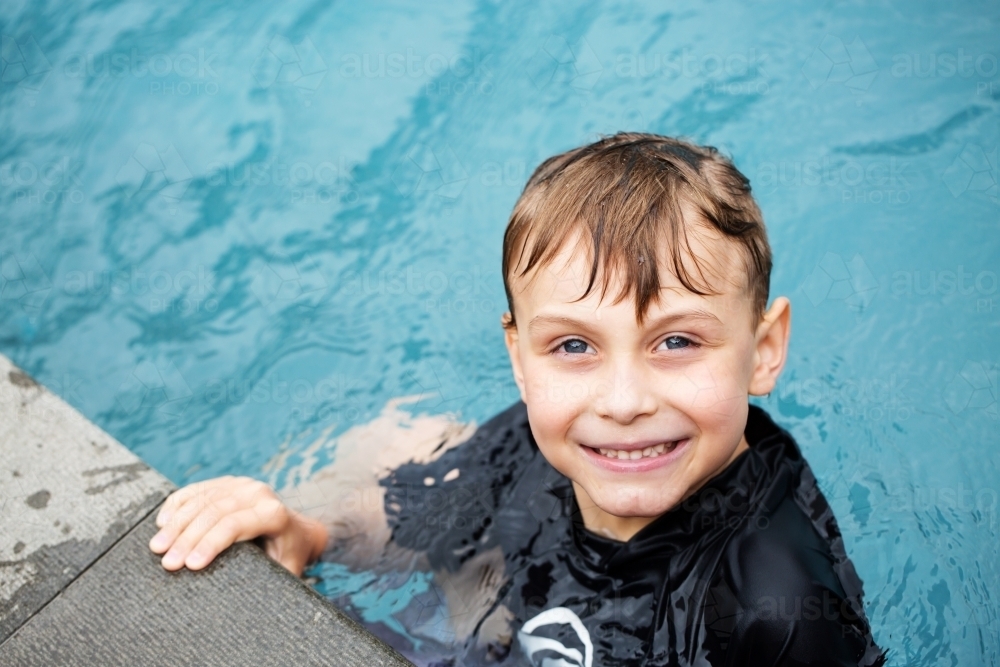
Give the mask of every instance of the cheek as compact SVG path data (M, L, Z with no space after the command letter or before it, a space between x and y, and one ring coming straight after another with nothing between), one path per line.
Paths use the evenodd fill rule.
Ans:
M526 402L537 409L552 413L553 417L557 415L578 415L603 389L600 383L583 374L571 373L564 370L554 368L542 362L525 365L524 376Z
M561 373L542 364L534 364L524 367L525 397L531 429L539 446L550 461L556 460L565 455L561 446L566 440L577 418L586 411L591 388L577 377L566 373Z
M746 403L748 382L743 368L732 360L724 358L717 358L688 366L672 380L668 390L672 403L684 411L705 430L714 430L736 415L742 404Z
M556 404L550 402L542 404L534 402L529 395L526 404L530 428L541 453L550 464L560 472L571 477L571 457L570 447L566 446L568 434L573 423L575 415L562 409Z

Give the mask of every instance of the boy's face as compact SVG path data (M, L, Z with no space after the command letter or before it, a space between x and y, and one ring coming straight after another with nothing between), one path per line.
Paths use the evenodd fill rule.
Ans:
M751 302L744 289L738 250L714 232L701 228L687 236L716 295L702 296L687 291L665 266L660 265L661 299L650 306L642 325L637 324L633 298L612 304L620 286L613 277L603 301L599 286L582 300L590 270L590 259L569 242L548 265L512 283L518 328L507 330L507 344L516 380L527 408L531 430L545 458L572 481L587 527L623 540L694 492L747 448L743 433L746 424L749 394L769 393L784 362L788 329L787 299L778 299L759 324L751 327Z

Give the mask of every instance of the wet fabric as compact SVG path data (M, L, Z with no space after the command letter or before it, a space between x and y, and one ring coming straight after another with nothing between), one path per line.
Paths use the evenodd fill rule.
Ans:
M863 665L882 665L885 658L873 641L862 607L862 583L847 555L834 517L795 441L760 409L751 405L745 432L750 448L697 493L623 543L602 537L584 528L569 480L553 469L539 452L528 425L525 405L519 402L480 427L471 439L428 465L404 464L385 480L386 506L395 544L424 553L440 584L468 562L499 547L503 561L482 576L495 576L500 585L474 619L463 619L470 631L456 640L448 655L424 656L423 664L460 665L530 665L544 667L620 665ZM406 652L420 659L420 646Z

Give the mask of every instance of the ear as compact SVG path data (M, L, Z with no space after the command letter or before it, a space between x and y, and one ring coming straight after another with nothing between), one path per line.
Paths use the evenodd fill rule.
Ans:
M501 317L501 324L504 329L505 342L510 359L513 375L519 390L522 401L525 401L524 381L519 349L518 344L518 335L516 327L511 322L511 313L505 312Z
M791 305L787 297L778 297L764 315L756 330L756 348L754 357L755 361L748 392L753 395L765 395L773 390L786 361L790 330Z

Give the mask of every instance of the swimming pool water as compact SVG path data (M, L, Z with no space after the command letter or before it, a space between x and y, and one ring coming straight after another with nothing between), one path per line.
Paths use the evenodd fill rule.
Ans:
M793 335L789 362L779 388L760 403L797 437L840 521L848 551L865 583L866 606L877 642L905 665L990 665L998 663L998 582L1000 252L998 19L997 3L757 4L734 3L499 3L383 4L377 7L314 2L231 6L185 3L6 3L0 11L3 65L0 94L0 350L179 485L227 473L252 475L284 486L336 462L336 447L314 446L376 419L391 398L431 394L408 411L477 423L516 400L498 320L505 307L498 264L505 220L529 172L546 156L622 129L678 134L722 148L751 180L767 221L776 260L771 293L793 299ZM317 572L319 590L343 600L370 626L391 626L428 581L419 571L391 577L331 565Z

